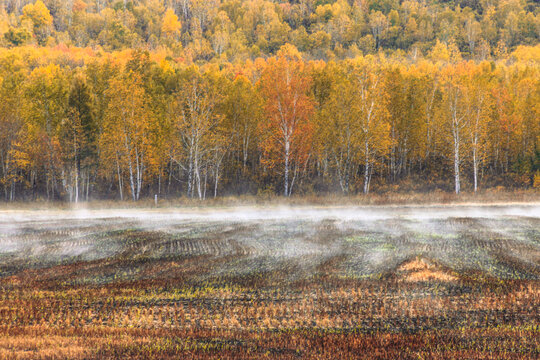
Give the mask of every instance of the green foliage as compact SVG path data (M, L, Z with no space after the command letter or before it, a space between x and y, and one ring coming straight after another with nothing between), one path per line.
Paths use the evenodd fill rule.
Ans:
M4 33L4 37L8 43L13 44L11 45L17 46L22 45L26 43L31 39L31 35L26 29L22 28L16 28L10 27L8 31Z

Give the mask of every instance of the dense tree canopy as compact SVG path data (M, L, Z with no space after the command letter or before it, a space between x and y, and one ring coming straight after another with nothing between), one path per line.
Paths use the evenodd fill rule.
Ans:
M19 46L25 44L53 45L62 44L108 50L143 48L150 50L167 49L174 56L190 61L237 61L275 54L286 43L294 44L309 59L331 60L369 54L382 50L413 57L427 55L437 43L452 44L463 57L481 60L512 51L519 45L536 45L540 39L540 13L538 2L534 0L462 0L407 1L387 0L161 0L112 1L107 0L0 0L0 39L4 46Z
M534 1L343 1L193 0L121 2L56 0L31 2L4 0L0 1L0 132L0 185L5 201L44 198L80 201L95 198L138 199L149 195L203 197L226 194L363 193L401 190L409 191L440 190L460 192L499 186L514 188L540 187L540 12Z

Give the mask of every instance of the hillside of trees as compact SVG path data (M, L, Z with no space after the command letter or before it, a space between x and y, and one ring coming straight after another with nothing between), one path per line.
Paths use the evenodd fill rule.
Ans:
M540 39L540 12L537 0L336 0L140 0L134 1L86 0L0 0L0 45L11 47L29 44L52 46L59 44L110 51L134 48L144 48L150 51L166 50L174 57L189 62L227 61L233 62L275 55L283 45L290 43L303 53L307 60L317 59L327 61L376 53L381 50L415 58L425 55L438 41L453 45L465 58L483 60L494 56L499 57L521 45L536 45Z
M74 0L26 1L0 0L0 187L3 201L38 200L139 199L146 196L203 198L242 194L315 194L442 190L455 193L502 187L510 189L540 188L540 8L535 1L498 0L428 1L344 1L195 0L118 2Z

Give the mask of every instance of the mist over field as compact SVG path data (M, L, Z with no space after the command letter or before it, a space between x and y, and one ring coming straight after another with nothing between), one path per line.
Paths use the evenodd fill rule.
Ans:
M311 277L323 271L319 268L325 261L340 258L337 270L342 276L363 277L377 276L391 270L407 260L422 257L456 271L481 271L490 276L507 279L538 279L540 275L540 205L462 206L346 207L242 207L207 209L83 210L2 211L0 223L0 275L8 276L24 269L83 261L121 258L125 260L205 256L218 259L233 256L238 258L233 262L223 261L210 271L200 273L201 277L213 277L225 274L241 274L275 270L286 264L291 267L290 278ZM91 272L70 280L76 282L84 281L107 282L107 276L90 279ZM133 270L123 275L125 280L135 280L143 276L136 271L142 264L133 264ZM144 273L150 277L159 275Z

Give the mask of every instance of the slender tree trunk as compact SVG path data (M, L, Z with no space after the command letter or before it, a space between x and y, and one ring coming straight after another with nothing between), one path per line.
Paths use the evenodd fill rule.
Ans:
M158 195L161 195L161 191L162 175L162 170L160 166L158 177Z
M509 162L510 144L510 132L508 129L506 132L506 138L505 165L504 164L505 170L504 168L505 173L508 173L509 166Z
M130 182L130 186L132 198L133 201L136 201L136 194L135 183L133 166L131 156L131 149L128 142L127 135L125 137L125 147L127 155L128 161L129 178Z
M365 141L365 159L364 164L365 162L364 177L364 186L363 190L364 194L368 194L369 190L370 175L370 171L369 150L369 145L368 141Z
M136 198L137 202L140 198L140 195L142 187L143 178L144 166L144 153L143 151L139 151L138 147L135 147L136 165Z
M4 153L2 152L0 152L0 159L2 167L2 173L4 192L6 202L8 199L8 185L7 180L8 178L7 161L4 157Z
M199 159L195 158L195 178L197 187L197 191L199 199L202 199L202 195L201 182L200 170L198 160Z
M170 194L170 188L172 180L173 165L173 161L171 159L169 166L169 170L167 186L167 196L171 195Z
M129 171L130 187L133 201L136 201L136 196L135 183L132 163L130 158L129 161Z
M297 178L298 173L299 163L300 162L296 161L294 167L293 175L290 186L289 187L289 197L292 193L292 190L295 183L296 178ZM309 160L309 157L308 158ZM307 165L307 162L306 163Z
M119 190L121 201L125 200L124 199L123 196L123 192L122 179L121 174L119 160L118 153L117 151L116 155L117 173L119 186Z
M478 189L478 153L477 155L478 147L478 128L479 124L478 120L478 114L476 119L473 137L473 145L472 143L473 151L473 168L474 188L474 192L476 193Z
M219 177L219 168L216 168L215 173L214 191L214 198L218 197L217 196L218 185Z
M87 170L86 181L86 186L85 201L87 201L88 203L89 197L90 179L90 172L91 171Z
M460 193L460 164L461 160L460 155L461 135L462 121L464 116L460 117L458 113L459 101L459 94L456 89L456 94L452 94L452 98L450 100L450 107L452 126L453 147L454 157L454 171L455 193L458 194Z
M396 152L397 145L396 147L397 142L395 138L395 121L392 121L392 125L391 132L392 143L390 159L390 165L392 177L392 182L396 181L397 170L396 161Z
M206 165L205 169L204 180L204 185L202 191L203 189L203 195L202 199L205 200L206 198L207 183L208 173L208 169Z
M474 181L474 192L476 193L478 189L478 168L477 151L475 147L473 150L473 163Z
M243 143L242 141L243 161L243 169L245 172L246 165L247 163L250 139L249 132L248 134L247 126L245 126L244 130Z
M188 177L188 181L187 196L191 198L192 196L193 198L193 185L192 187L193 179L193 142L192 142L190 147L189 154Z
M455 138L454 149L454 167L455 189L455 193L458 194L460 193L460 149L459 142L458 138Z
M285 159L284 178L284 194L287 198L289 195L289 167L290 147L290 143L288 139L286 139L285 142L285 156L284 161Z
M79 197L79 176L78 171L76 171L75 178L75 203L78 203Z
M15 199L15 183L12 179L11 181L10 192L10 200L12 203Z

